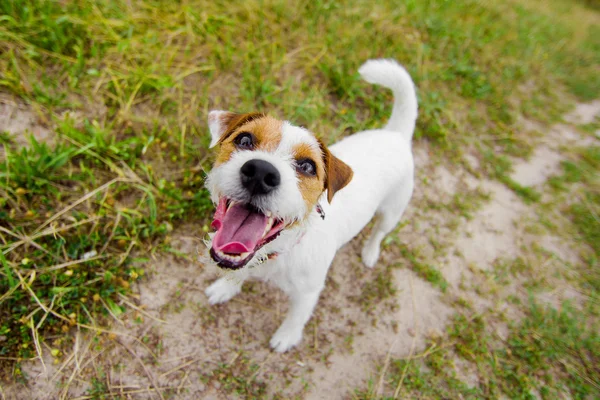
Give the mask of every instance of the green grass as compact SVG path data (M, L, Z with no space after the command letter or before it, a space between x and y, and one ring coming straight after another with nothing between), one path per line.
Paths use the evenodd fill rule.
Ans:
M509 158L503 155L499 156L488 149L484 154L484 158L486 159L488 168L488 173L490 177L494 178L503 183L522 199L525 203L529 204L537 202L541 199L541 194L533 188L521 185L512 178L511 178L510 173L512 170L512 164Z
M218 382L223 389L228 393L234 393L245 398L257 399L266 397L266 392L267 386L265 382L255 378L259 370L260 366L255 364L245 355L241 355L233 364L220 364L209 373L199 378L207 383L213 381Z
M427 199L427 203L424 207L431 210L439 211L445 209L456 215L463 217L468 220L473 219L473 214L480 209L483 204L490 199L489 194L479 188L473 190L460 188L457 193L453 194L451 200L445 203L437 199ZM424 185L429 184L429 180L426 177L423 182Z
M512 324L509 336L504 341L490 333L489 323L497 323L498 316L490 315L469 318L458 314L452 322L447 337L431 342L423 357L415 360L392 360L388 374L390 392L396 392L403 398L436 399L440 398L491 399L502 397L514 399L534 399L537 392L543 399L553 399L562 397L566 394L575 399L594 398L600 394L600 374L597 368L600 357L600 338L597 324L592 325L575 309L566 302L559 310L543 307L532 302L526 310L526 315L521 323ZM476 377L478 383L472 386L466 384L463 374L458 371L468 371ZM356 398L367 399L374 398L373 389L356 392ZM462 360L459 369L458 359Z
M430 142L438 156L456 163L467 149L476 148L483 173L508 185L525 200L537 202L540 194L507 178L512 157L526 157L532 150L514 131L519 114L545 121L555 120L570 104L555 88L564 86L577 99L593 99L600 91L598 23L588 3L557 0L525 2L435 1L377 2L358 0L345 4L328 0L290 2L275 0L224 3L193 0L179 2L148 0L136 2L96 1L7 0L0 2L0 90L22 100L53 132L52 145L31 140L26 149L16 144L7 133L0 132L0 251L0 335L10 339L0 342L0 358L12 361L35 356L39 340L123 311L119 299L143 273L135 259L166 247L167 234L184 220L202 223L212 210L203 184L204 170L210 163L205 120L207 109L218 108L245 111L261 109L307 127L331 142L362 128L380 126L390 111L391 94L361 82L355 71L367 58L392 57L405 64L419 86L420 110L416 139ZM596 197L568 210L585 241L592 243L597 234L587 210ZM414 271L442 289L448 286L438 270L407 254ZM469 200L456 198L457 212L467 217L472 209Z
M391 266L387 266L380 269L375 277L367 280L362 287L361 293L354 300L361 305L362 310L366 312L372 311L377 305L386 300L393 299L396 293L396 289L394 284L394 280Z
M568 217L572 223L572 227L568 233L590 250L582 253L582 257L586 260L586 267L581 269L581 274L586 284L586 289L591 291L596 297L600 291L600 273L598 269L600 261L600 146L588 146L570 149L568 160L562 162L562 173L549 179L549 184L554 190L560 204L559 211Z
M440 271L434 266L423 261L423 257L418 253L420 252L414 250L412 251L407 248L401 248L402 259L409 263L412 270L423 279L429 282L434 286L439 288L444 293L448 287L448 283L445 279Z
M182 218L203 220L211 205L202 187L203 177L189 171L153 170L157 148L164 151L148 137L124 134L119 140L96 123L85 121L79 128L66 120L58 125L55 144L51 147L32 138L28 147L21 148L10 142L4 144L5 156L0 168L0 192L4 195L0 204L0 261L2 265L0 284L0 333L8 338L0 343L0 357L30 358L36 355L35 331L51 334L64 333L77 324L88 326L102 315L118 317L123 311L119 295L127 294L130 287L144 272L132 264L141 261L136 254L148 254L166 246L160 243ZM187 161L191 167L200 161L191 156Z

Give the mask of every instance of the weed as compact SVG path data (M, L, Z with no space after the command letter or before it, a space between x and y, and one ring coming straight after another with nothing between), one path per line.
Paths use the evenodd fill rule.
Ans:
M595 135L598 130L599 132L600 128L600 117L596 117L594 121L583 125L580 125L579 128L582 131L588 134Z
M234 392L245 398L262 398L266 393L266 383L256 379L259 366L253 363L245 355L241 355L232 365L221 364L205 378L215 380L229 393Z
M433 285L440 288L444 293L448 287L448 283L443 276L440 271L433 266L422 261L418 253L412 252L404 247L401 251L402 258L410 263L411 267L415 273Z
M551 387L547 388L538 387L542 394L552 398L552 392L566 386L575 398L584 398L589 395L598 394L598 377L599 371L592 365L597 365L600 360L600 339L595 328L589 327L579 312L566 303L560 311L553 309L545 309L532 302L529 311L529 315L519 327L515 329L507 341L508 347L506 351L507 361L512 360L520 365L519 372L526 376L537 375ZM524 382L528 385L536 385L536 383L523 379L515 379L514 383L509 380L505 392L517 393L526 389ZM503 375L516 373L516 369L506 367L511 364L498 365L496 372ZM556 373L561 383L557 385L553 380L552 372Z
M96 376L91 377L91 387L87 390L87 394L93 399L103 400L109 398L110 392L106 380L106 374L101 370L96 371Z
M475 360L483 355L487 352L489 344L489 340L485 333L485 324L483 318L477 315L473 318L469 319L462 315L455 316L449 335L451 339L458 339L455 348L458 354L464 358L468 359Z
M477 188L474 190L460 190L454 194L449 202L445 203L439 202L441 201L430 200L427 205L430 209L437 210L447 209L450 211L463 217L468 220L472 219L474 212L480 209L485 202L490 199L489 194L484 192L481 188ZM447 222L450 224L459 223L454 221Z
M471 388L458 377L450 352L441 351L437 352L426 358L423 364L417 362L404 360L396 360L392 363L392 367L390 373L392 386L396 388L401 397L411 397L417 394L422 398L432 399L443 398L456 398L475 399L483 397L480 388Z
M570 159L562 162L562 174L553 177L549 180L549 184L555 191L562 205L559 210L567 215L573 223L574 235L592 251L583 254L588 266L582 272L586 286L590 288L596 294L600 288L600 275L597 270L598 260L600 260L600 179L600 147L595 146L570 149Z
M501 345L489 332L488 324L496 318L493 314L475 316L471 320L461 315L455 317L445 341L431 343L426 356L421 360L393 360L389 373L391 388L404 397L437 398L534 398L532 393L538 393L544 398L552 399L566 393L575 398L580 399L597 396L600 373L597 368L600 355L600 338L595 327L588 324L579 312L566 303L560 311L542 307L532 302L523 321L512 327L509 336ZM458 373L457 357L462 360L460 364L476 375L479 383L474 386L466 385ZM372 398L368 390L358 398ZM451 342L451 346L440 346Z
M355 299L361 306L364 312L373 310L376 305L388 299L393 299L396 292L392 272L392 268L390 266L380 270L375 278L367 280L363 287L361 294Z
M488 164L489 172L490 176L498 180L503 183L512 190L527 203L532 203L537 202L541 199L541 194L533 188L526 186L520 184L510 177L510 173L512 169L512 162L505 156L499 156L489 150L484 152L484 157Z
M489 194L483 192L479 189L474 191L467 194L459 193L454 194L452 200L451 204L451 208L459 212L459 214L469 220L472 218L472 213L478 210L484 202L490 199Z
M521 274L525 273L531 270L531 266L522 257L518 257L515 259L495 259L493 269L489 273L498 284L506 285Z

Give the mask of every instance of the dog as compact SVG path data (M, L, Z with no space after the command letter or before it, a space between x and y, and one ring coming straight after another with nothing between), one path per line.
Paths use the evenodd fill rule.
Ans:
M241 114L217 110L209 112L208 121L211 138L210 148L219 146L214 165L207 177L206 185L216 206L212 228L216 230L207 243L211 260L227 272L204 291L212 305L228 301L241 291L242 283L248 279L258 279L275 284L289 296L290 306L286 317L269 343L276 352L284 352L300 343L305 325L311 316L325 283L327 273L337 251L359 233L373 217L377 217L371 233L362 250L362 261L366 267L372 268L379 258L382 239L397 225L412 196L414 184L414 166L411 144L418 108L415 86L408 72L394 60L380 59L368 61L360 67L359 73L367 82L384 86L392 90L394 97L392 114L385 128L365 131L347 137L329 148L306 129L261 113Z

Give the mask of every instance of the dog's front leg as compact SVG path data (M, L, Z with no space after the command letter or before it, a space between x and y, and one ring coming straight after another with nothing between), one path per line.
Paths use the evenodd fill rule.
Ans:
M223 303L228 301L240 292L245 277L242 275L234 273L230 273L217 280L206 289L204 293L208 296L210 305Z
M306 293L302 293L298 291L293 291L290 295L290 308L284 321L271 339L270 344L273 349L278 352L284 352L297 345L301 340L304 327L308 321L318 300L322 287L318 290Z

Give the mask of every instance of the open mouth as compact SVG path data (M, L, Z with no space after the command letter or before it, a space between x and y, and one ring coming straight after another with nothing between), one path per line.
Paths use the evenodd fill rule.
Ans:
M248 263L256 252L263 246L277 237L284 228L284 221L273 217L270 212L264 213L249 204L238 203L223 197L219 201L211 226L217 230L212 241L212 246L210 252L212 258L220 267L230 269L239 269Z

